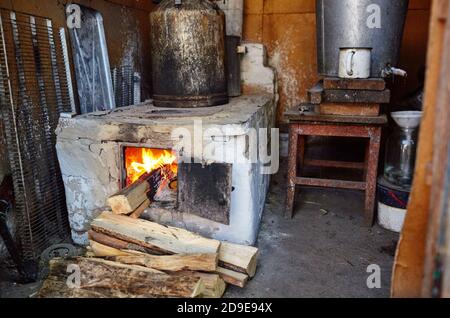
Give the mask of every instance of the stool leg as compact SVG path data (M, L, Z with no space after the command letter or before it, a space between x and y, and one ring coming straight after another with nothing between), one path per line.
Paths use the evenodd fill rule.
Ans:
M303 168L305 157L306 138L306 136L300 135L297 137L299 138L298 153L298 164L300 171L300 175Z
M288 218L292 218L293 216L296 185L297 171L298 140L299 137L298 132L298 125L290 125L289 132L290 136L289 145L289 160L288 167L287 186L286 209L285 216Z
M367 190L366 188L365 211L365 221L367 226L372 227L374 222L375 214L375 203L376 191L377 179L378 165L380 146L381 132L381 128L373 128L373 130L370 139L368 153L368 158L366 170L367 170L366 178Z

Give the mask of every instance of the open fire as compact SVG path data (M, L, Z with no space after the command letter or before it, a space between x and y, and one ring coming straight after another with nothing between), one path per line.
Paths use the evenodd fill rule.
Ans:
M133 147L126 147L124 155L125 155L126 183L126 187L137 181L143 174L151 172L165 166L169 166L174 175L177 175L178 168L176 155L173 151L165 149L157 149Z

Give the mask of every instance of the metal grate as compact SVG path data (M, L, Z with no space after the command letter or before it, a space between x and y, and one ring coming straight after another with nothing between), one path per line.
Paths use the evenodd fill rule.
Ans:
M140 85L141 85L140 80L141 81L139 73L135 72L131 66L122 66L117 68L113 68L111 71L112 77L112 81L116 103L116 107L123 107L138 104L141 102Z
M14 181L14 190L16 203L15 208L19 222L19 232L24 260L37 259L46 247L67 237L69 229L63 184L59 168L55 147L56 137L54 132L61 112L72 112L73 100L69 92L66 67L67 62L59 32L53 29L51 20L17 13L0 9L0 106L5 132L10 166Z

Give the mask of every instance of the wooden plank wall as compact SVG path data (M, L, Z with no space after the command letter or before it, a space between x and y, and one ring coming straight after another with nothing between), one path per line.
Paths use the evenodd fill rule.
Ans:
M244 39L263 43L268 47L269 64L277 70L279 82L280 101L278 111L278 118L280 122L283 112L307 100L306 90L312 87L318 79L316 60L316 35L315 0L245 0ZM394 100L399 99L407 93L415 90L419 84L417 75L425 62L429 16L430 0L411 0L402 49L400 67L407 69L410 75L407 80L397 84L394 93Z
M450 16L450 7L447 0L434 0L441 3L439 13L439 20L441 27L445 26L443 38L442 56L440 66L439 86L436 93L437 97L435 109L434 141L431 186L431 193L429 211L430 213L426 248L424 272L424 279L422 291L422 295L426 297L450 297L450 232L449 187L450 177L449 173L450 153L450 110L449 106L450 102L450 24L448 20Z
M392 292L392 297L409 297L430 296L431 279L428 274L427 282L423 282L425 264L427 239L430 215L430 205L431 187L433 183L433 158L435 154L435 146L434 142L437 113L438 92L440 83L442 55L446 22L444 18L447 12L448 0L434 0L433 3L428 54L428 64L424 106L424 115L421 128L415 178L406 220L399 244L394 269ZM431 267L434 259L428 256L427 266ZM428 254L431 255L431 250L435 242L430 241ZM422 291L423 285L428 286ZM431 219L437 220L435 216Z

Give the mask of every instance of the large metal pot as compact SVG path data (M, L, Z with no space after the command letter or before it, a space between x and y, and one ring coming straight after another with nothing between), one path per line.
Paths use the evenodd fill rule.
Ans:
M367 48L372 50L371 77L385 77L392 74L403 74L398 69L392 68L397 66L409 0L316 0L318 61L318 70L321 75L335 77L339 75L339 53L341 48Z
M154 105L168 107L203 107L223 104L228 102L225 37L225 16L215 3L205 0L163 0L150 16L151 30L153 91Z

